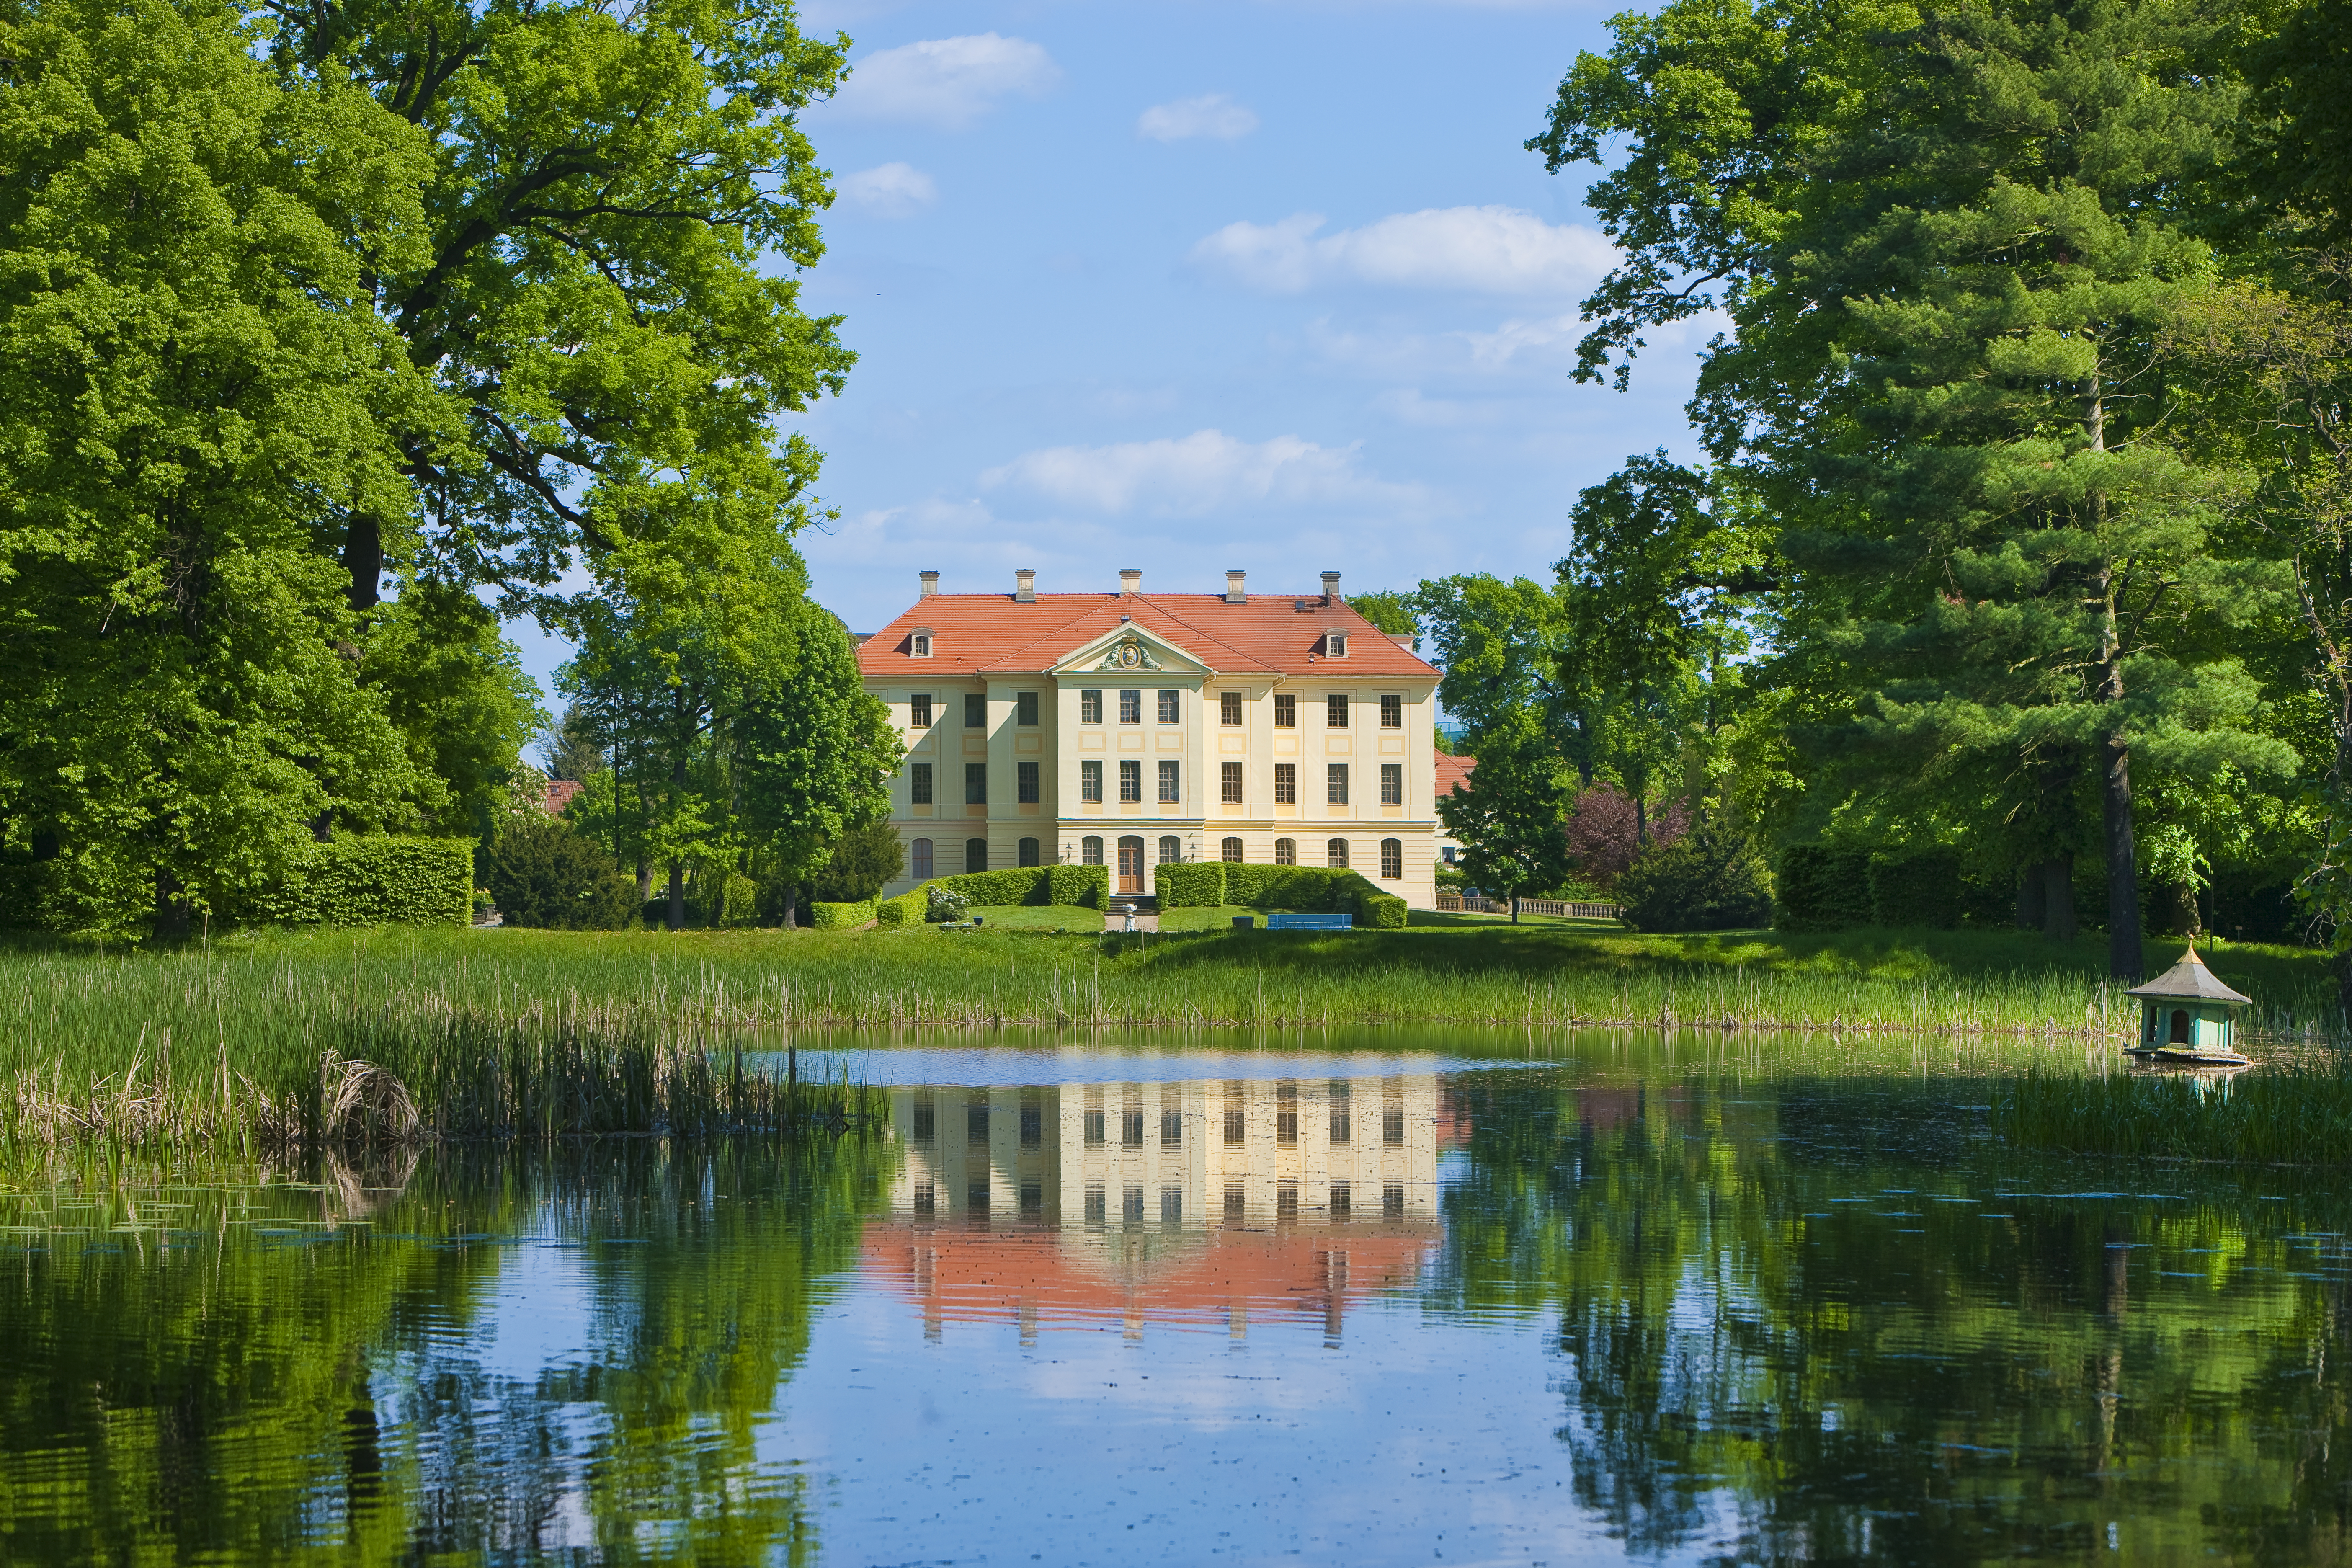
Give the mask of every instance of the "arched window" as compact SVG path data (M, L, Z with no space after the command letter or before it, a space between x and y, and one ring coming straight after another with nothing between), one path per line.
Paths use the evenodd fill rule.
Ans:
M1161 836L1159 840L1158 861L1162 864L1178 862L1182 858L1181 839L1175 836Z
M1244 858L1243 840L1238 837L1227 837L1222 841L1222 859L1229 863L1241 863Z
M910 847L911 873L917 881L928 880L934 876L934 848L932 840L926 837L914 839Z
M1400 879L1403 874L1402 862L1403 858L1402 839L1387 838L1381 842L1381 875L1385 879Z
M988 868L989 850L988 841L984 838L971 838L965 842L965 869L967 873L985 872Z
M1345 868L1349 866L1348 843L1345 839L1334 838L1327 842L1327 866L1336 868Z
M1034 837L1022 837L1018 844L1018 865L1024 868L1037 867L1040 863L1040 851L1039 841Z
M1097 836L1087 836L1081 840L1081 863L1087 865L1105 865L1105 846L1103 838Z
M1288 838L1278 838L1275 846L1275 864L1288 866L1297 864L1297 842Z

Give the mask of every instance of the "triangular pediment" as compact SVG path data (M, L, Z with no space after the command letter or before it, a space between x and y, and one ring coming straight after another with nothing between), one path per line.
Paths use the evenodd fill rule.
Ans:
M1205 678L1215 672L1207 663L1165 637L1128 623L1087 641L1051 666L1055 675L1101 674L1107 676L1164 674L1185 677Z

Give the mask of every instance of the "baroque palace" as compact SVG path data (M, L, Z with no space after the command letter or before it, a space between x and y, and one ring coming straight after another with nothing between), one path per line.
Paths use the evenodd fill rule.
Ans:
M922 572L920 598L858 649L866 689L888 705L908 748L892 793L892 817L908 849L906 872L885 890L895 895L937 875L1059 862L1108 865L1114 894L1150 894L1152 863L1202 859L1349 867L1418 909L1434 905L1435 699L1441 673L1344 603L1333 571L1315 595L1250 595L1241 572L1228 572L1224 594L1145 595L1139 571L1126 570L1117 594L1037 594L1034 571L1017 572L1012 594L940 594L938 572Z

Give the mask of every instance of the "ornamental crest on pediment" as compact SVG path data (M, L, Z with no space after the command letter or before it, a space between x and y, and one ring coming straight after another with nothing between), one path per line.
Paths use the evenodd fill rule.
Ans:
M1162 668L1147 647L1137 638L1130 637L1122 639L1107 649L1097 668L1107 671L1158 670Z

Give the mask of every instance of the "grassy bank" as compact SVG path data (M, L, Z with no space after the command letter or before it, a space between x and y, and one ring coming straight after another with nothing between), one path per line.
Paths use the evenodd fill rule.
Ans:
M1295 1027L1444 1023L1955 1038L2093 1037L2132 1022L2103 987L2104 948L2001 932L1738 933L1666 938L1559 927L1467 926L1349 934L1214 930L1146 937L1016 930L831 932L558 933L515 931L257 933L175 951L25 946L0 952L0 1160L93 1140L215 1149L405 1135L551 1137L587 1132L784 1131L858 1113L849 1088L796 1089L737 1060L796 1028L1150 1026ZM2214 957L2219 972L2261 1002L2260 1026L2296 1032L2334 1021L2323 954L2231 946Z

